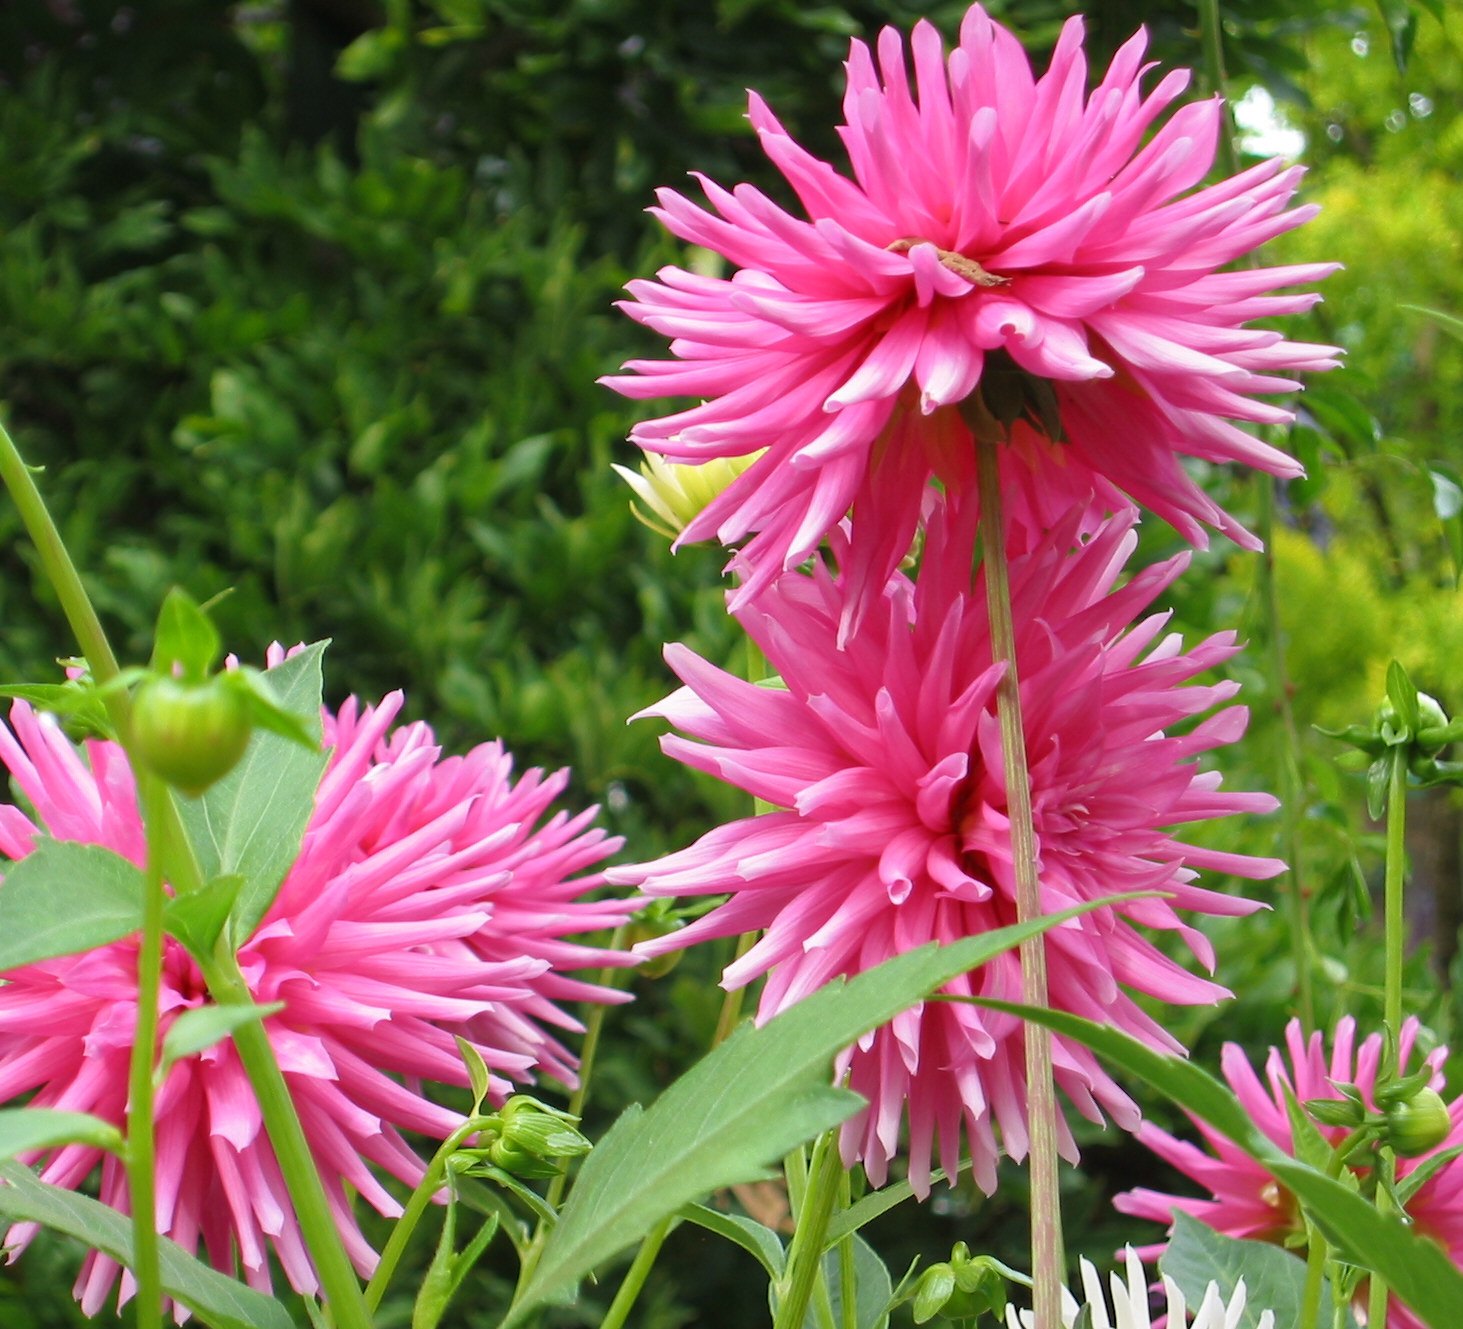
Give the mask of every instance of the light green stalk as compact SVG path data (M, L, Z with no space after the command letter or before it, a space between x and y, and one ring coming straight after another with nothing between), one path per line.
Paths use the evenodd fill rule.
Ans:
M789 1249L785 1285L780 1291L773 1329L801 1329L816 1281L822 1267L822 1257L829 1223L834 1207L843 1170L837 1142L838 1127L818 1137L809 1169L808 1186L802 1197L795 1230Z
M1043 913L1036 864L1036 847L1020 697L995 438L985 429L976 430L982 552L993 660L1006 666L996 693L1017 891L1017 920L1022 923L1038 918ZM1024 1026L1030 1144L1033 1308L1036 1329L1060 1329L1061 1293L1065 1272L1059 1191L1057 1117L1049 1032L1030 1020ZM1048 1006L1045 938L1038 935L1020 944L1022 1003L1035 1007Z

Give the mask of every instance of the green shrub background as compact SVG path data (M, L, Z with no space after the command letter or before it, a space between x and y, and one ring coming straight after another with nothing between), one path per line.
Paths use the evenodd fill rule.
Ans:
M202 599L228 589L215 614L231 650L259 661L268 642L330 637L328 699L406 688L409 715L428 719L451 750L501 735L523 765L572 765L574 804L596 802L633 857L650 857L741 811L738 796L659 757L656 725L624 720L670 687L660 643L678 639L735 668L742 649L722 610L717 550L675 554L633 520L610 462L635 459L625 439L636 409L594 381L660 344L612 308L625 280L688 256L643 213L657 184L685 187L691 168L788 196L744 122L745 88L755 85L798 138L833 160L846 40L926 14L953 34L964 4L631 0L302 0L221 7L210 0L32 1L0 9L0 399L125 658L145 659L158 602L174 582ZM1368 1008L1379 963L1359 916L1377 860L1355 781L1335 773L1333 748L1308 727L1365 718L1393 654L1451 709L1463 706L1456 577L1463 527L1446 491L1463 465L1463 348L1403 301L1463 312L1463 22L1440 8L1413 13L1416 49L1400 74L1378 12L1311 0L1240 0L1224 9L1232 90L1266 86L1306 136L1321 220L1276 244L1271 261L1345 260L1302 334L1346 345L1350 366L1319 383L1289 444L1312 465L1311 479L1278 495L1276 555L1284 652L1302 741L1295 829L1316 911L1322 1009ZM1179 625L1195 634L1239 624L1254 645L1234 666L1256 713L1251 739L1224 759L1237 786L1277 788L1282 736L1257 562L1226 545L1200 555L1176 593ZM613 1018L591 1124L663 1085L705 1045L719 1005L712 954L694 956ZM1181 1012L1172 1022L1204 1056L1225 1036L1259 1047L1279 1036L1294 978L1280 913L1218 930L1222 977L1240 996L1224 1011ZM745 1256L683 1232L673 1239L641 1310L640 1324L758 1324L764 1319ZM897 1278L914 1254L939 1260L957 1238L1023 1265L1023 1177L986 1201L964 1186L872 1229ZM10 509L0 503L0 678L50 677L72 647ZM1100 1257L1124 1240L1155 1236L1109 1211L1111 1192L1166 1173L1130 1141L1085 1130L1085 1170L1070 1176L1068 1248ZM1443 969L1456 948L1458 816L1445 797L1419 854L1453 852L1454 875L1422 882L1415 1002L1441 1037L1454 1021ZM20 1328L79 1320L66 1295L74 1251L43 1241L0 1279L0 1320ZM1164 61L1199 64L1195 9L1182 0L1088 6L1093 67L1144 21ZM1039 67L1072 4L1014 0L990 7L1027 39ZM490 1325L504 1272L488 1262L448 1322ZM1277 853L1276 819L1215 830L1224 844ZM1257 515L1257 481L1216 474L1209 479L1243 517ZM613 1274L567 1321L592 1323L614 1287ZM1144 554L1167 553L1173 537L1149 529ZM409 1305L395 1302L381 1323L408 1323Z

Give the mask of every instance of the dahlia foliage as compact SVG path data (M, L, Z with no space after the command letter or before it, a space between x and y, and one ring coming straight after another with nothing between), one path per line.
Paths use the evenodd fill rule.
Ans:
M653 709L689 736L663 739L668 753L778 808L715 829L685 851L608 876L654 895L731 895L686 929L639 947L648 956L710 938L761 930L763 938L724 974L729 988L766 976L757 1014L763 1021L837 976L853 974L929 940L950 941L1016 922L1015 884L989 628L983 580L971 581L970 522L942 504L932 515L918 578L896 577L844 646L837 645L848 593L846 579L819 561L811 575L785 574L744 604L737 616L784 684L765 688L733 678L678 646L666 656L686 686ZM1185 652L1160 613L1133 621L1182 569L1182 556L1117 583L1136 541L1131 510L1103 523L1089 540L1072 548L1082 513L1075 513L1010 568L1044 912L1132 889L1164 889L1173 899L1134 901L1076 919L1048 934L1053 1005L1124 1029L1161 1049L1181 1048L1123 989L1178 1003L1213 1003L1226 991L1174 964L1134 927L1175 930L1212 966L1210 945L1174 911L1240 915L1259 906L1194 885L1195 866L1266 878L1281 870L1279 861L1213 853L1182 842L1167 828L1207 817L1273 809L1269 795L1226 793L1193 759L1239 736L1247 713L1230 706L1177 736L1166 729L1233 696L1235 685L1190 683L1236 651L1233 633L1222 633ZM1020 1021L956 1002L930 1002L901 1016L844 1056L849 1082L871 1105L843 1128L844 1161L861 1160L875 1185L884 1182L908 1102L910 1180L926 1194L935 1142L946 1174L956 1175L963 1124L979 1185L994 1190L998 1125L1007 1153L1025 1155L1025 1072ZM1132 1127L1136 1108L1084 1047L1059 1042L1057 1080L1084 1114L1099 1120L1099 1105ZM945 991L1020 1000L1019 960L1009 951Z
M1211 1194L1207 1199L1136 1188L1116 1197L1115 1206L1124 1213L1171 1224L1173 1211L1183 1211L1227 1236L1281 1243L1306 1231L1294 1199L1259 1163L1197 1118L1195 1124L1212 1152L1178 1139L1148 1121L1139 1128L1137 1138ZM1355 1020L1346 1016L1336 1027L1329 1060L1319 1031L1305 1039L1297 1020L1287 1026L1285 1050L1272 1047L1265 1062L1263 1082L1237 1044L1225 1044L1221 1067L1230 1087L1258 1127L1281 1149L1296 1153L1285 1093L1287 1086L1300 1102L1318 1099L1343 1100L1337 1083L1356 1085L1370 1110L1377 1107L1374 1094L1384 1053L1382 1036L1374 1033L1357 1043ZM1463 1160L1451 1158L1420 1187L1405 1207L1414 1227L1448 1251L1455 1262L1463 1262ZM1463 1099L1462 1095L1447 1106L1452 1129L1433 1147L1416 1157L1398 1157L1395 1164L1399 1183L1436 1156L1463 1145ZM1395 1329L1420 1329L1425 1322L1394 1298L1389 1305L1387 1324ZM1446 1048L1436 1048L1424 1060L1433 1090L1442 1090ZM1399 1041L1402 1064L1408 1063L1420 1028L1415 1017L1405 1020ZM1348 1134L1343 1127L1319 1126L1333 1147ZM1154 1258L1164 1249L1160 1243L1141 1253Z
M1224 116L1219 99L1185 105L1150 133L1188 84L1187 71L1173 71L1143 95L1145 34L1131 38L1089 96L1080 17L1067 21L1046 74L1036 80L1018 40L974 5L947 59L935 27L922 20L913 31L914 92L900 35L885 28L875 57L858 41L851 43L841 135L854 173L851 180L797 146L755 92L748 113L767 155L787 179L807 215L794 217L747 183L730 190L701 177L710 211L666 189L655 212L675 236L723 255L735 269L726 279L669 267L629 286L628 315L673 339L671 361L632 361L606 383L633 397L702 397L701 404L637 426L632 437L645 449L685 463L766 452L686 528L681 539L745 542L753 573L741 597L807 559L852 508L860 603L873 602L913 537L928 480L968 488L971 478L969 435L954 409L980 389L995 409L1014 394L1012 446L1042 471L1077 471L1076 493L1095 489L1111 508L1115 486L1202 543L1204 523L1252 546L1255 542L1183 472L1178 455L1251 464L1280 477L1299 474L1299 465L1232 422L1285 423L1292 413L1259 397L1295 390L1294 372L1332 367L1336 348L1288 341L1277 331L1246 329L1248 320L1308 309L1319 296L1271 292L1324 277L1334 263L1220 272L1221 267L1311 217L1315 207L1287 208L1303 172L1276 159L1199 190L1213 163ZM958 421L928 428L942 414Z
M569 938L625 921L627 902L582 898L601 883L598 875L575 876L619 847L591 824L594 811L542 820L567 779L531 771L514 782L511 758L497 742L445 759L424 723L390 728L403 700L399 691L364 709L353 699L323 721L331 756L299 854L269 912L239 951L240 966L256 1003L284 1002L264 1023L320 1170L347 1252L363 1274L376 1264L352 1211L351 1191L388 1216L402 1212L371 1166L414 1187L425 1169L402 1131L441 1140L464 1120L423 1092L421 1081L466 1086L469 1077L453 1036L469 1039L493 1073L491 1094L501 1102L514 1082L542 1074L573 1083L576 1060L548 1028L579 1028L558 1002L620 1000L621 995L568 977L560 971L617 962L614 954ZM249 1283L268 1288L271 1249L291 1286L312 1293L318 1285L249 1081L230 1042L173 1063L156 1097L157 1229L227 1271L240 1264ZM0 988L0 1101L31 1093L30 1105L88 1112L123 1123L139 990L136 935L101 947L8 971ZM15 860L31 852L38 834L104 846L141 866L146 847L132 772L116 744L90 740L82 758L49 716L14 703L11 732L0 725L0 756L37 818L0 804L0 853ZM116 1157L71 1144L44 1160L42 1180L75 1188L102 1162L100 1198L127 1212L127 1177ZM161 998L162 1026L208 1000L202 977L181 944L166 941ZM119 1273L112 1259L93 1251L76 1286L85 1313L97 1313ZM34 1233L22 1223L5 1237L14 1257Z

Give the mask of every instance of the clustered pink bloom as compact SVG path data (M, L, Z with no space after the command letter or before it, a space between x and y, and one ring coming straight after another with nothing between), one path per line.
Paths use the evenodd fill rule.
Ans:
M971 937L1016 921L1015 884L993 666L983 581L971 582L971 521L935 506L917 581L896 574L875 606L839 647L848 586L825 565L779 577L744 604L737 616L784 684L764 687L736 679L676 644L665 655L685 686L649 710L682 730L661 740L667 753L776 807L714 829L684 851L606 876L654 895L731 897L681 931L636 948L649 956L712 938L764 930L761 940L724 972L728 989L766 975L757 1017L764 1021L840 975L852 975L923 943ZM1219 775L1201 771L1193 758L1239 737L1247 719L1243 707L1224 708L1178 735L1169 728L1232 697L1234 683L1184 684L1235 653L1234 634L1222 632L1187 651L1157 613L1130 624L1185 566L1183 555L1119 581L1136 542L1131 508L1079 541L1080 509L1011 562L1011 581L1044 913L1132 889L1164 889L1173 899L1141 899L1092 913L1047 933L1052 1006L1122 1028L1159 1049L1181 1050L1124 988L1174 1003L1210 1003L1227 993L1170 960L1133 926L1177 931L1207 966L1214 962L1209 942L1174 913L1246 914L1258 905L1195 886L1195 867L1265 878L1281 870L1280 862L1197 849L1166 829L1195 819L1272 809L1269 795L1219 792ZM1020 1021L961 1003L931 1001L900 1016L842 1055L839 1070L870 1105L843 1128L842 1155L882 1185L908 1108L909 1176L918 1193L928 1193L932 1150L953 1179L966 1135L978 1184L994 1189L997 1124L1007 1153L1026 1153L1025 1065ZM1136 1124L1136 1108L1084 1047L1056 1040L1056 1079L1083 1115ZM1019 956L1010 951L943 991L1021 1000Z
M1136 1134L1157 1154L1200 1185L1212 1198L1195 1198L1136 1188L1115 1198L1119 1211L1171 1225L1173 1212L1181 1210L1227 1236L1280 1243L1305 1229L1294 1197L1255 1160L1197 1118L1194 1123L1212 1152L1178 1139L1150 1122L1143 1123ZM1371 1111L1383 1044L1380 1034L1371 1034L1357 1046L1355 1021L1348 1015L1336 1027L1329 1063L1320 1031L1305 1039L1298 1021L1292 1020L1286 1030L1286 1050L1272 1047L1266 1060L1263 1084L1238 1044L1225 1044L1221 1064L1226 1080L1254 1122L1276 1146L1295 1154L1285 1096L1287 1085L1299 1100L1343 1098L1332 1082L1355 1083ZM1453 1159L1425 1182L1406 1207L1416 1229L1437 1241L1458 1262L1463 1262L1463 1160ZM1401 1181L1435 1154L1463 1144L1463 1096L1448 1105L1452 1129L1433 1151L1414 1159L1396 1158L1397 1174ZM1423 1322L1394 1296L1390 1299L1387 1321L1391 1329L1423 1329ZM1433 1089L1442 1090L1446 1048L1437 1048L1426 1057ZM1413 1050L1419 1022L1412 1016L1404 1022L1399 1042L1404 1065ZM1320 1130L1334 1146L1347 1134L1345 1128L1321 1126ZM1165 1249L1162 1243L1140 1252L1154 1259Z
M426 724L390 728L403 700L398 691L374 707L347 701L337 717L325 713L325 744L333 749L300 851L270 911L239 951L239 963L254 1000L286 1004L263 1022L305 1129L350 1258L364 1275L377 1261L353 1217L349 1190L389 1217L401 1210L372 1167L414 1187L425 1167L400 1132L444 1139L464 1118L423 1094L420 1081L465 1086L468 1077L453 1034L467 1036L491 1069L494 1102L536 1071L573 1083L575 1059L543 1026L579 1027L556 1003L565 999L620 1000L622 995L566 977L559 970L618 962L613 953L566 938L624 922L633 904L582 898L602 881L598 875L577 876L620 845L590 824L595 811L543 818L567 778L534 770L513 782L510 757L497 742L445 759ZM231 1042L173 1064L156 1100L157 1229L227 1271L240 1264L249 1283L267 1289L271 1247L292 1287L312 1293L316 1279L251 1087ZM33 1092L32 1105L82 1111L123 1123L137 1007L137 937L10 971L0 986L0 1102ZM141 866L146 852L132 773L118 745L90 740L83 760L51 718L17 701L10 712L14 735L0 724L0 758L37 815L36 824L17 806L0 804L0 853L14 860L31 852L37 834L105 846ZM116 1158L74 1144L51 1153L39 1175L58 1186L78 1187L102 1161L100 1198L127 1212L126 1173ZM201 976L181 944L166 940L160 1005L163 1033L178 1014L208 1001ZM86 1314L96 1314L118 1276L116 1263L93 1251L75 1288ZM33 1225L18 1224L5 1237L13 1257L33 1236ZM123 1272L122 1299L132 1295L131 1275Z
M859 604L872 603L910 544L930 477L955 490L970 487L971 439L954 408L997 372L1010 381L1016 369L1048 382L1060 409L1059 445L1023 419L1011 440L1035 467L1078 471L1077 486L1114 507L1114 485L1202 544L1204 522L1249 545L1256 543L1183 472L1177 455L1250 464L1280 476L1299 475L1299 465L1231 422L1287 422L1292 413L1254 396L1295 390L1294 370L1331 368L1336 348L1293 342L1247 321L1308 309L1319 296L1270 292L1327 275L1334 263L1219 272L1234 259L1310 218L1315 206L1286 209L1303 171L1273 159L1201 190L1223 126L1219 99L1182 106L1144 143L1144 138L1189 82L1186 70L1168 73L1146 97L1140 92L1146 36L1140 31L1122 49L1089 97L1080 17L1066 23L1046 75L1035 79L1019 41L974 5L947 60L936 28L922 20L912 34L915 94L911 93L900 35L887 27L878 38L878 66L863 43L852 42L841 133L854 173L851 181L795 144L755 92L748 112L765 151L795 191L807 218L791 215L747 183L729 191L702 177L710 212L665 189L655 212L675 236L725 256L736 269L728 280L666 266L655 281L632 281L626 313L673 340L671 361L635 360L605 382L633 398L696 397L702 403L635 427L634 441L681 463L767 451L684 531L681 539L742 542L752 571L738 604L779 572L804 562L851 509L860 531L852 551ZM944 413L958 439L952 448L926 422Z

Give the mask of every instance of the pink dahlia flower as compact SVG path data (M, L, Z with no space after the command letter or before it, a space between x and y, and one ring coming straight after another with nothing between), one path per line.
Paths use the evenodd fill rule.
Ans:
M878 40L878 66L862 42L852 42L841 134L854 171L852 181L797 146L755 93L749 118L808 215L792 216L747 183L729 191L702 178L711 212L666 189L655 212L677 237L723 254L737 269L726 281L667 266L656 281L631 282L630 316L673 339L671 361L633 361L606 383L631 397L700 397L700 405L636 426L634 441L681 463L767 452L685 529L681 539L740 542L758 574L743 598L780 570L802 563L849 510L881 538L856 541L858 558L874 561L859 579L870 604L912 540L924 487L933 473L952 489L968 483L970 437L954 453L933 444L922 420L960 402L997 371L1010 385L1015 368L1052 384L1067 445L1054 456L1087 473L1082 489L1115 485L1202 544L1201 522L1255 543L1183 473L1176 454L1250 464L1286 477L1301 468L1230 421L1287 422L1291 413L1254 396L1294 390L1293 370L1331 368L1336 348L1296 343L1245 322L1307 309L1320 297L1269 293L1334 271L1330 263L1221 272L1223 265L1314 215L1314 207L1286 208L1303 172L1273 159L1202 190L1223 124L1219 99L1183 106L1144 143L1157 119L1188 85L1187 71L1171 72L1144 98L1143 31L1123 47L1089 97L1080 17L1067 21L1046 74L1035 80L1019 41L974 6L947 61L937 29L921 20L912 36L916 96L911 93L900 35L886 27ZM1018 422L1014 442L1039 455L1039 430Z
M1231 1237L1280 1243L1305 1231L1294 1197L1255 1160L1197 1119L1195 1123L1212 1153L1145 1122L1137 1138L1211 1194L1207 1200L1137 1188L1115 1197L1119 1211L1171 1225L1176 1209ZM1343 1098L1332 1082L1355 1083L1371 1109L1377 1110L1373 1095L1382 1049L1381 1035L1370 1035L1357 1046L1355 1021L1348 1015L1337 1026L1329 1063L1319 1031L1305 1039L1298 1021L1292 1020L1286 1030L1286 1049L1270 1048L1263 1084L1240 1047L1230 1042L1223 1048L1222 1067L1226 1080L1257 1126L1283 1151L1295 1153L1283 1087L1288 1085L1299 1100ZM1435 1239L1458 1262L1463 1260L1463 1160L1453 1159L1419 1189L1406 1208L1417 1229ZM1398 1179L1404 1179L1432 1155L1463 1144L1463 1096L1448 1105L1452 1131L1432 1150L1416 1159L1397 1158ZM1424 1322L1392 1296L1386 1321L1392 1329L1423 1329ZM1437 1048L1426 1057L1433 1089L1442 1090L1446 1048ZM1399 1039L1404 1063L1411 1053L1419 1027L1416 1018L1407 1019ZM1333 1146L1347 1134L1344 1128L1319 1127ZM1141 1251L1145 1258L1156 1258L1165 1247L1160 1244Z
M567 777L532 771L514 783L510 757L497 742L445 759L424 723L389 729L403 699L398 691L373 708L348 700L336 717L326 712L324 742L333 749L300 852L271 909L239 952L240 965L255 1001L286 1004L265 1022L352 1260L364 1275L377 1260L352 1215L351 1191L389 1217L401 1211L371 1166L413 1187L425 1169L401 1131L444 1139L464 1118L423 1095L421 1081L464 1086L468 1078L453 1034L469 1037L492 1070L495 1101L537 1070L572 1083L576 1060L543 1026L579 1027L555 1002L568 998L613 1001L623 996L565 977L558 970L617 962L613 954L565 938L624 922L630 907L622 900L584 900L600 876L571 877L619 847L583 815L542 819ZM239 1262L249 1283L267 1289L271 1247L292 1287L312 1293L317 1282L250 1085L231 1042L174 1063L156 1098L157 1229L229 1272ZM93 950L8 971L0 988L0 1102L33 1093L32 1105L86 1111L122 1123L137 1006L137 942L131 937ZM106 846L141 866L146 852L131 770L117 744L91 740L80 756L51 718L17 701L10 711L14 734L0 724L0 758L36 813L34 824L16 805L0 805L0 853L14 860L30 852L37 834ZM39 1175L58 1186L77 1187L102 1162L100 1197L127 1212L126 1174L115 1158L70 1145L49 1155ZM168 939L160 1005L163 1033L177 1014L208 1001L201 977L183 947ZM75 1288L86 1314L97 1313L119 1273L111 1259L92 1253ZM34 1233L21 1223L4 1238L14 1257ZM131 1276L123 1273L122 1299L132 1294Z
M776 807L713 830L682 852L606 875L655 895L731 897L682 931L637 948L649 956L705 939L762 930L762 939L723 974L728 989L766 975L757 1017L764 1021L839 975L852 975L926 942L960 940L1016 921L1016 894L991 650L983 585L971 586L970 523L935 509L917 581L897 575L840 650L837 643L847 586L824 567L778 578L738 615L786 686L755 686L718 670L680 645L667 647L667 660L686 685L651 710L685 733L661 739L667 753ZM1168 959L1135 926L1176 930L1208 966L1212 949L1174 910L1243 915L1258 905L1194 885L1195 867L1264 878L1283 865L1189 846L1165 827L1230 813L1270 811L1269 795L1218 792L1219 775L1200 771L1192 758L1240 736L1247 713L1231 706L1174 736L1164 731L1234 695L1235 684L1181 685L1235 653L1233 633L1218 634L1185 653L1160 613L1129 624L1184 566L1182 556L1117 584L1136 539L1131 508L1077 544L1079 512L1012 563L1011 577L1044 911L1137 888L1172 892L1087 914L1047 934L1052 1005L1123 1028L1158 1048L1180 1048L1123 988L1175 1003L1211 1003L1226 992ZM953 1178L966 1134L978 1184L995 1187L996 1127L1013 1158L1027 1151L1021 1022L960 1002L932 1002L906 1012L844 1054L840 1067L870 1104L841 1134L845 1161L861 1159L874 1185L884 1183L907 1105L910 1180L927 1194L934 1149ZM1056 1040L1056 1079L1084 1115L1136 1125L1137 1109L1086 1049ZM1012 951L947 986L946 992L1020 1000L1019 957Z

